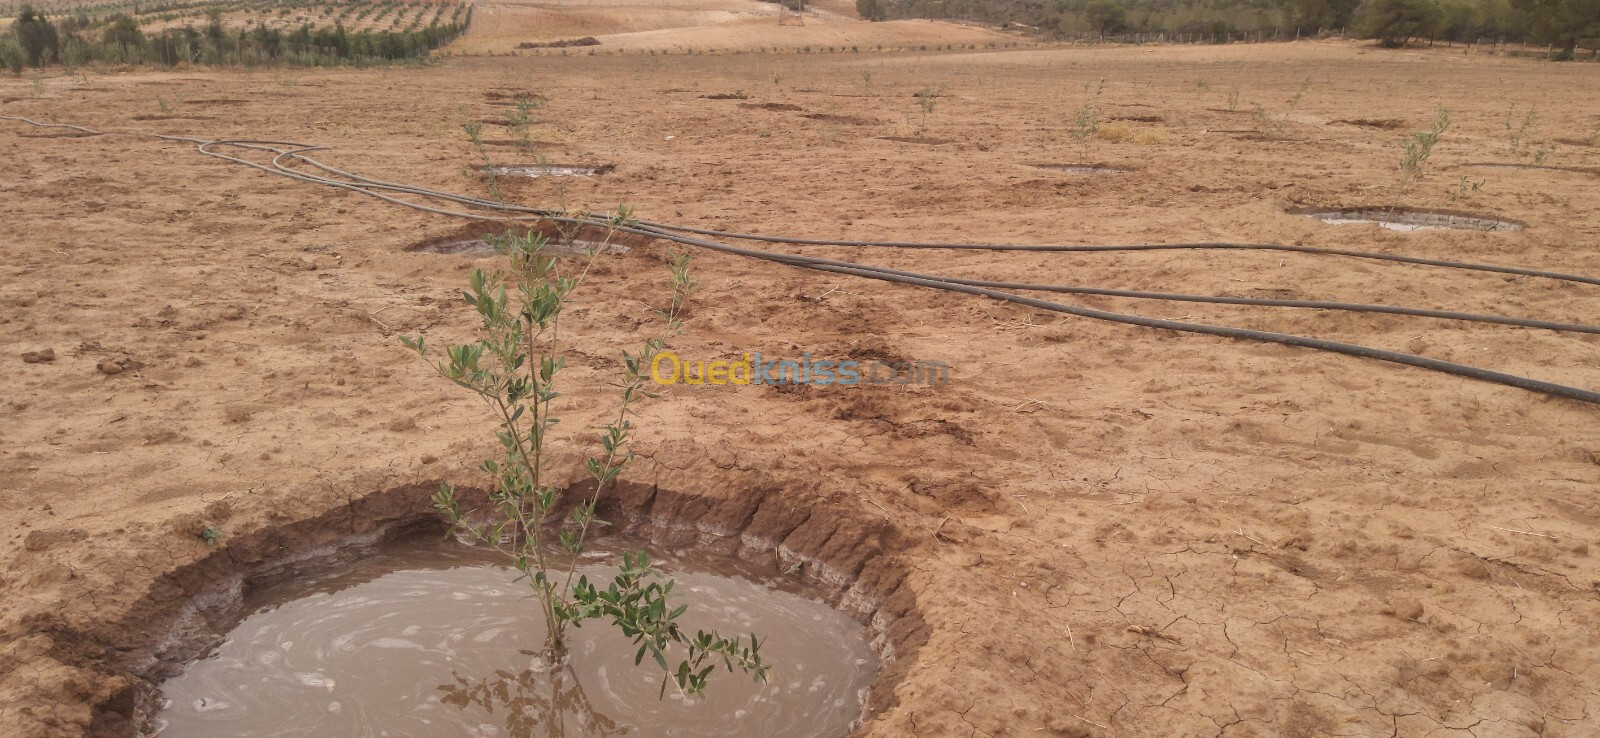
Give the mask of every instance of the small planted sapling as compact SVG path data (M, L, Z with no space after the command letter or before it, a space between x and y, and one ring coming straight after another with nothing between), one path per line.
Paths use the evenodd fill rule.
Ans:
M482 136L482 124L476 121L469 121L463 125L463 129L466 133L481 161L480 171L493 199L498 200L504 200L505 196L499 185L498 176L486 149Z
M1312 84L1312 80L1308 77L1297 90L1296 94L1290 100L1287 107L1281 116L1272 116L1264 106L1258 103L1255 104L1255 113L1261 133L1271 139L1278 139L1282 138L1290 121Z
M543 653L552 669L566 661L566 630L592 620L606 620L636 645L635 664L648 660L663 672L662 695L670 682L684 695L700 696L717 666L765 680L770 672L756 636L728 638L714 631L690 631L679 622L690 606L676 602L683 594L654 568L645 552L624 553L619 572L606 583L576 572L594 530L607 524L597 516L601 502L632 459L637 404L654 396L647 390L651 362L683 328L681 316L694 286L686 253L670 258L671 289L666 306L658 311L658 330L634 351L624 351L615 412L602 428L584 465L589 480L583 492L562 486L553 478L558 382L566 365L560 319L599 255L631 217L625 206L607 225L604 240L583 257L563 260L548 251L545 237L534 232L493 238L498 251L509 259L509 270L473 270L464 299L481 321L481 338L434 353L423 337L403 338L404 344L425 359L437 357L436 370L443 377L484 401L495 421L500 453L480 465L490 480L487 509L467 509L454 486L442 485L433 501L455 529L477 543L499 551L520 576L540 610L547 631Z
M1467 176L1463 175L1459 178L1456 189L1452 193L1449 199L1449 204L1454 204L1460 202L1481 191L1487 180L1472 180Z
M1396 203L1403 198L1416 179L1421 176L1425 162L1431 157L1434 148L1451 124L1451 112L1439 106L1436 111L1434 124L1430 129L1413 133L1403 141L1404 152L1399 165L1400 174L1394 199Z
M1085 100L1075 113L1073 126L1069 130L1069 134L1079 147L1081 163L1087 164L1090 144L1100 131L1103 113L1097 102L1104 89L1104 79L1097 83L1086 82L1084 88Z
M1527 145L1527 139L1534 130L1537 123L1538 115L1537 106L1532 106L1519 122L1517 118L1517 105L1513 102L1509 107L1503 124L1507 139L1508 153L1513 157L1519 157Z
M938 87L928 86L913 94L922 113L922 128L918 131L919 135L927 129L929 116L933 113L946 88L942 85Z
M1533 105L1518 123L1516 115L1516 106L1514 102L1509 109L1504 124L1507 137L1508 151L1514 159L1526 155L1533 166L1542 166L1554 149L1547 140L1537 139L1538 115L1538 107Z
M534 148L531 137L531 126L537 122L535 113L542 105L542 101L527 94L519 94L514 101L514 108L508 115L508 123L518 138L518 146L529 153L534 152Z

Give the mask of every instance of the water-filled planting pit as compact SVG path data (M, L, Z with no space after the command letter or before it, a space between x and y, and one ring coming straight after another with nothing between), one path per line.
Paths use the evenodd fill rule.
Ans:
M568 177L604 175L614 170L615 165L559 164L545 164L513 165L497 165L486 167L485 172L499 176L548 177L568 176Z
M1102 164L1075 164L1041 163L1031 165L1032 167L1061 173L1083 175L1106 175L1127 173L1128 169Z
M550 222L526 223L481 222L471 224L447 235L425 239L403 248L409 252L485 257L497 254L492 239L495 235L510 232L520 235L530 230L543 234L547 238L546 250L550 253L570 255L583 255L597 250L601 255L622 255L651 240L637 235L607 232L604 227L584 226L574 231L562 228Z
M97 698L91 734L185 736L427 735L431 737L568 735L842 736L895 702L895 687L913 663L927 633L899 562L883 552L895 529L845 502L824 502L756 478L701 469L692 476L719 491L708 495L679 493L657 484L619 483L596 511L609 525L577 568L592 578L609 576L618 550L648 550L656 569L677 582L669 601L690 606L682 625L762 638L761 653L773 670L765 684L717 665L702 698L686 698L650 661L635 667L635 647L605 619L566 631L567 656L553 664L540 656L545 621L526 581L517 582L497 552L455 541L430 503L438 482L416 483L359 496L309 517L282 516L263 528L230 530L206 556L158 576L138 599L97 621L52 631L58 655L106 685ZM489 502L481 491L461 490L462 506L479 510Z
M776 669L766 684L719 668L702 699L686 698L669 684L661 697L663 675L650 662L634 666L635 644L602 622L569 631L567 656L555 665L540 654L545 632L529 587L492 551L420 533L378 547L354 548L341 556L305 563L254 581L243 601L244 616L221 643L163 684L156 733L166 738L286 735L568 736L613 735L755 736L844 736L858 720L877 665L863 626L807 594L797 583L735 559L686 549L653 552L652 560L692 601L689 626L767 637L762 651ZM644 549L642 541L612 539L586 554L577 571L597 581L610 581L622 551Z
M1378 207L1332 208L1298 208L1287 211L1292 214L1303 215L1333 225L1375 224L1386 229L1405 232L1429 230L1471 230L1489 232L1522 230L1525 226L1523 222L1464 212L1441 210L1424 210Z

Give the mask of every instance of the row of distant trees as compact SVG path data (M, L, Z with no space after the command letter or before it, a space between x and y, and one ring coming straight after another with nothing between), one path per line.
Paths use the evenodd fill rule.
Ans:
M1422 38L1466 42L1485 37L1528 43L1549 44L1559 50L1555 58L1574 59L1580 46L1593 50L1600 48L1600 0L1367 0L1358 10L1356 27L1363 37L1377 39L1384 46L1399 47L1414 39Z
M349 31L340 24L318 27L308 24L286 31L259 24L249 28L228 29L214 10L203 28L187 26L146 33L134 17L124 13L94 19L81 15L53 19L25 4L11 24L9 38L0 34L0 63L16 75L27 66L39 67L59 64L75 68L92 62L173 65L183 64L244 65L283 63L312 66L383 63L421 58L464 33L471 21L471 7L461 6L450 18L437 17L428 26L403 30Z
M904 18L958 19L1001 25L1021 25L1048 36L1165 34L1226 41L1247 36L1291 38L1338 32L1376 39L1387 46L1400 46L1415 38L1467 42L1483 38L1554 45L1562 58L1572 58L1578 48L1600 48L1600 0L857 0L858 13L869 20Z

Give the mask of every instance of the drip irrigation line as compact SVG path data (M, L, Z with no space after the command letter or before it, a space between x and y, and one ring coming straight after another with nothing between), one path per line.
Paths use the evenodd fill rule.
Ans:
M86 127L70 124L37 121L21 116L3 115L0 119L17 121L38 127L45 128L63 128L78 131L90 135L101 135L105 132Z
M1050 311L1123 324L1301 347L1413 366L1462 377L1496 383L1554 396L1600 405L1600 392L1593 391L1422 356L1333 340L1250 329L1163 319L1106 311L1037 299L997 289L964 284L945 278L800 256L776 254L730 246L716 242L679 236L670 241L817 270L976 295ZM623 228L624 231L661 237L660 232L646 229Z
M1391 305L1309 300L1197 295L1078 286L996 281L920 274L854 262L832 262L836 265L857 266L887 274L933 278L954 284L999 289L1117 297L1165 301L1331 310L1399 315L1497 324L1557 331L1600 335L1600 326L1485 314L1430 309ZM670 238L669 234L651 230L650 234L659 238Z
M18 116L0 115L0 119L19 121L33 126L71 129L91 135L110 134L150 136L159 140L194 144L199 153L304 182L345 189L415 210L480 221L559 223L602 228L807 269L974 295L1050 311L1122 324L1300 347L1411 366L1600 405L1600 393L1472 366L1395 351L1308 336L1156 318L1101 310L1025 296L1016 291L1065 293L1173 301L1341 310L1461 320L1596 334L1600 327L1511 317L1373 304L1192 295L1077 286L1003 282L925 274L854 262L739 247L697 236L790 245L874 248L1088 253L1182 250L1272 251L1371 259L1417 265L1518 275L1600 285L1600 278L1510 266L1478 264L1373 252L1266 243L1198 243L1118 245L1035 245L833 240L761 235L644 221L620 222L600 214L567 212L505 203L366 177L324 164L306 154L326 147L292 142L257 139L210 140L145 132L101 131L77 125L37 121ZM436 207L402 199L394 194L407 194L507 216ZM269 165L218 151L221 146L273 154ZM302 162L333 177L296 170L290 163Z
M639 221L643 225L659 229L714 237L792 245L916 249L1089 253L1185 250L1227 250L1283 252L1369 259L1409 264L1537 277L1595 285L1600 285L1600 278L1512 266L1480 264L1376 252L1269 243L1204 242L1165 244L1095 245L1036 245L885 241L859 241L801 238L752 234Z

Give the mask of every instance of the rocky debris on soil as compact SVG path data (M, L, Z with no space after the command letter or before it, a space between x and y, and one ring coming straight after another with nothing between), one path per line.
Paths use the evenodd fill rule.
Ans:
M69 543L88 539L88 534L81 528L59 528L57 529L31 531L24 539L24 549L33 552L39 552L63 543Z
M97 364L97 370L106 375L115 375L136 370L143 367L143 363L129 356L124 356L103 360Z
M1384 612L1405 621L1419 621L1424 614L1424 607L1419 601L1407 599L1403 599L1393 602Z
M53 362L57 356L52 348L46 348L38 351L31 351L22 353L21 358L26 363L32 364Z
M184 537L202 539L208 531L218 530L221 523L232 517L233 511L232 505L226 500L219 500L209 504L203 510L179 514L168 522L168 528L174 533Z
M387 425L388 430L392 432L403 432L415 430L419 427L413 417L403 417L394 420Z

